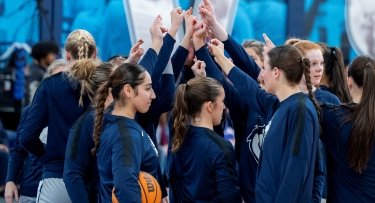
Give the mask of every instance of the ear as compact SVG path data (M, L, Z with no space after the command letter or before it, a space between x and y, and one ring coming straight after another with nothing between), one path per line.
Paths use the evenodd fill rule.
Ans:
M132 97L133 93L133 89L129 84L125 84L127 85L124 85L123 89L125 97L128 98Z
M274 79L278 79L280 77L281 71L279 68L275 67L274 68L272 71L272 74L274 78Z
M208 101L207 104L207 110L210 114L214 109L214 103L210 101Z
M97 52L98 52L96 48L93 55L93 59L96 59L97 57Z
M353 81L351 77L347 77L348 88L351 89L353 85Z
M71 60L71 56L70 53L65 50L65 55L66 61L70 61Z

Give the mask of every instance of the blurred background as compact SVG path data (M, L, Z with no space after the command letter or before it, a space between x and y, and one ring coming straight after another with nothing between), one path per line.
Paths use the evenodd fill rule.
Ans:
M100 57L104 60L115 54L127 54L131 44L123 4L123 0L16 0L0 0L0 55L14 42L24 42L30 45L42 40L50 40L55 41L62 47L67 34L77 28L85 29L92 33L100 49ZM315 41L323 41L333 46L340 46L348 60L356 55L349 42L345 26L345 0L239 0L237 8L234 12L234 20L232 35L239 43L247 39L257 39L262 40L262 33L266 33L277 44L282 44L289 36L306 38ZM184 10L194 5L194 0L178 0L177 2ZM233 0L220 0L224 2L233 2Z

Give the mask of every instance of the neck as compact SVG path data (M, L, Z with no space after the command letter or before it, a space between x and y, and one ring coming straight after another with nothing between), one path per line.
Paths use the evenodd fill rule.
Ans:
M299 88L303 93L308 94L308 90L307 87L305 83L300 83L299 86ZM313 85L312 86L312 92L315 92L317 88Z
M349 93L351 93L351 95L353 102L354 103L358 104L361 100L362 96L362 89L355 89L357 90L353 90Z
M297 85L291 86L283 84L279 86L279 87L275 92L275 94L279 100L281 102L288 98L290 96L297 93L302 92L299 86Z
M213 125L211 119L207 118L197 117L195 117L191 119L191 124L192 126L201 127L208 128L212 130L213 130Z
M330 81L329 83L328 79L325 75L324 73L320 81L320 85L323 85L327 87L330 87Z
M116 102L114 106L114 108L112 112L112 115L127 117L127 118L134 119L135 117L136 111L133 111L135 110L131 108L126 106L121 106Z

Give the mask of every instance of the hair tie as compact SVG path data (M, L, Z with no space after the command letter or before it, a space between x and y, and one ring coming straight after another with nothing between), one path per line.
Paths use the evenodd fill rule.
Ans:
M330 47L331 55L334 59L337 59L336 52L336 48L334 47Z
M365 66L370 68L374 68L372 64L369 62L368 61L365 65Z

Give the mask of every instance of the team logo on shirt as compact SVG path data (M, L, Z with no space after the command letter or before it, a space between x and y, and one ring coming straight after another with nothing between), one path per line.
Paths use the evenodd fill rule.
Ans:
M156 156L158 156L158 151L150 137L147 133L144 133L142 130L142 137L146 136L143 134L146 134L147 138L149 139L150 143L153 148L155 152Z
M256 125L249 135L246 140L249 144L249 149L251 153L255 159L257 163L259 162L260 152L261 154L263 143L264 143L264 139L267 134L268 131L271 124L272 119L267 125Z

